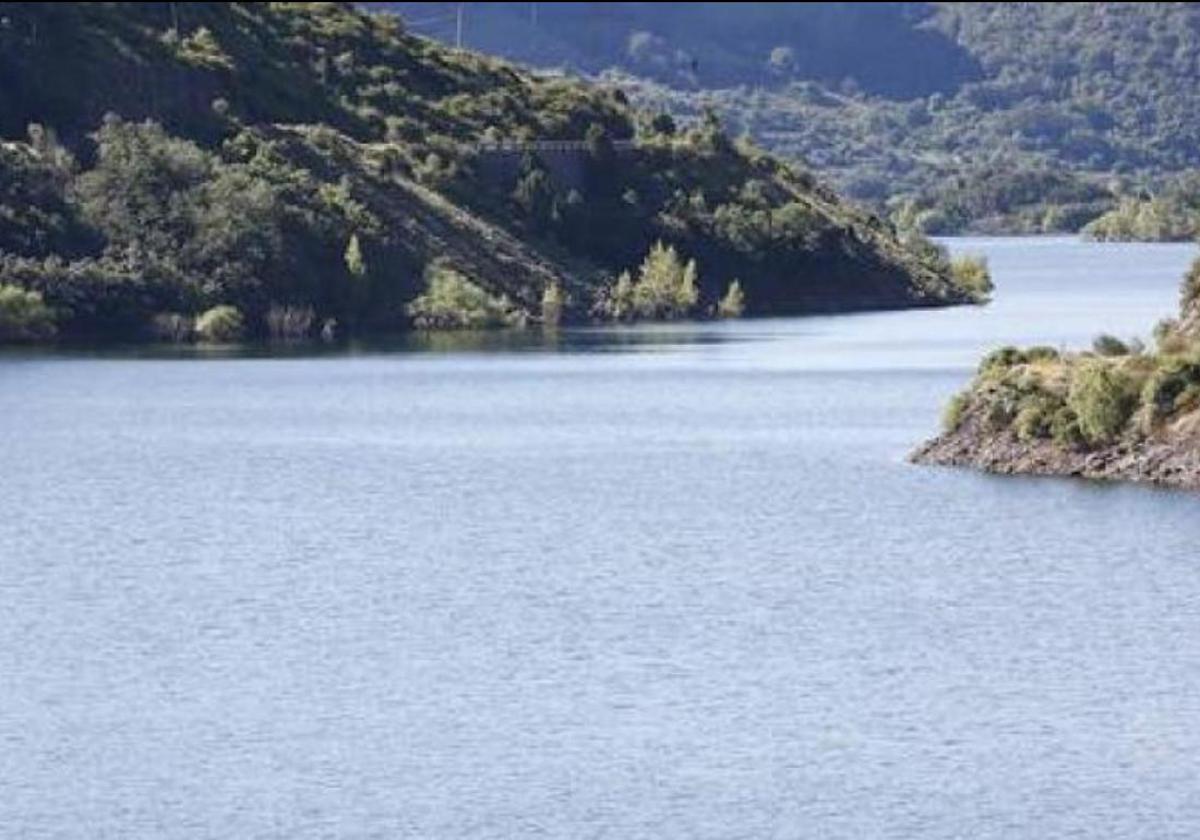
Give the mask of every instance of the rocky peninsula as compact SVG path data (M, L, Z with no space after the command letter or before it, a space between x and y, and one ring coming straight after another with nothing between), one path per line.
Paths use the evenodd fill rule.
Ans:
M1002 348L987 355L969 387L946 406L942 433L913 452L909 459L917 464L967 466L1003 474L1054 475L1137 482L1200 490L1200 260L1196 261L1184 282L1180 318L1163 320L1155 329L1153 350L1109 336L1099 336L1090 351L1064 354L1050 347Z

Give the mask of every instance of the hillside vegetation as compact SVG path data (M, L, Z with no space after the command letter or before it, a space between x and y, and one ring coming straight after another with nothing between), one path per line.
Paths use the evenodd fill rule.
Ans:
M739 85L772 84L792 78L812 79L835 85L848 79L872 93L906 98L953 91L958 85L981 75L977 61L964 49L921 23L930 13L921 3L744 3L564 2L560 3L492 2L465 4L462 35L467 46L532 65L560 67L591 75L615 67L681 89L712 89ZM372 8L390 8L411 21L416 30L447 41L457 36L458 3L440 2L364 3Z
M541 3L535 25L528 3L468 4L465 36L470 44L540 66L564 67L589 74L610 71L607 78L647 107L667 109L679 119L696 118L706 106L716 107L736 134L744 131L769 148L808 164L855 198L898 212L911 203L931 232L1076 230L1126 198L1157 190L1163 180L1200 165L1200 8L1190 3L995 3L778 4L760 3L659 4ZM394 3L438 38L453 35L452 3Z
M1125 197L1113 208L1087 225L1082 232L1089 238L1101 241L1188 241L1200 238L1200 174L1193 174L1170 181L1157 193Z
M981 292L956 285L945 253L845 203L806 172L744 143L732 142L712 115L685 129L634 110L621 93L562 79L535 78L501 61L414 38L394 16L366 14L349 4L9 4L0 23L0 285L13 312L28 312L36 327L7 326L7 338L62 336L287 337L425 326L515 323L612 317L610 303L620 272L635 269L660 242L695 263L695 300L671 314L690 317L715 312L736 281L746 312L766 313L945 304L977 299ZM537 143L572 140L574 179L544 160ZM481 318L435 318L421 303L458 301ZM530 144L511 171L493 164L499 143Z

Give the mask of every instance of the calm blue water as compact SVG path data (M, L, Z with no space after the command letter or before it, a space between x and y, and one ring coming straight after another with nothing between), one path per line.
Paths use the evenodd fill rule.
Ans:
M935 430L942 401L964 383L981 351L1004 342L1083 345L1099 330L1141 335L1172 309L1191 246L1084 245L1065 239L955 241L954 247L988 254L999 287L992 307L570 334L557 348L478 352L366 352L280 359L5 354L0 366L0 838L1003 838L1024 837L1193 838L1200 834L1200 496L1052 479L1008 479L904 464L905 452Z

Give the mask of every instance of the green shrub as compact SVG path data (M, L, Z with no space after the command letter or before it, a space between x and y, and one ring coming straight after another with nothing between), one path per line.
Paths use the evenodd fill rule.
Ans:
M20 342L52 339L56 333L55 315L52 309L45 304L41 294L10 285L0 285L0 341Z
M985 374L1003 371L1016 365L1026 362L1027 357L1020 349L1012 346L1005 346L990 352L984 357L979 366L979 374Z
M995 373L983 382L977 382L975 388L984 409L982 413L984 429L994 433L1011 429L1023 440L1048 436L1052 415L1062 404L1062 399L1055 393L1045 389L1042 378L1038 373L1027 368L1003 369L1003 373Z
M1051 419L1050 428L1050 434L1053 441L1062 446L1073 448L1081 446L1086 442L1075 412L1067 406L1063 406L1055 412Z
M1131 347L1115 336L1105 333L1097 336L1093 341L1093 351L1100 356L1112 357L1129 355Z
M1009 428L1015 418L1016 412L1013 406L1005 400L997 399L988 403L984 415L984 424L986 429L991 432L1000 432Z
M178 43L177 54L184 61L198 67L221 70L230 70L234 69L233 61L221 46L208 28L201 26Z
M1181 295L1181 309L1185 312L1200 302L1200 258L1196 258L1192 263L1184 279Z
M1058 360L1061 354L1058 350L1052 347L1043 345L1039 345L1026 349L1023 354L1027 362L1050 361Z
M1164 319L1156 326L1154 334L1157 352L1161 354L1174 355L1185 354L1191 350L1195 340L1182 329L1179 321L1174 319Z
M1137 404L1137 399L1132 392L1133 384L1127 374L1111 363L1093 361L1083 363L1074 374L1067 397L1067 404L1075 413L1083 437L1090 444L1102 444L1111 442L1121 433Z
M418 329L482 329L516 325L521 319L504 298L493 296L458 272L444 264L433 263L426 273L427 290L408 305L408 314Z
M991 378L1003 378L1011 369L1021 365L1058 360L1062 356L1055 348L1047 346L1035 346L1025 350L1011 346L1004 346L988 353L980 363L978 370L979 375Z
M554 218L556 210L556 195L552 178L541 166L531 163L514 188L512 195L514 201L528 219L535 232L543 232L549 228Z
M1047 397L1040 395L1024 402L1013 422L1013 429L1020 440L1025 442L1050 437L1052 433L1053 422L1057 412L1062 406Z
M195 331L201 340L214 343L226 343L235 342L241 339L244 333L244 319L240 311L235 307L228 305L217 305L200 315L195 324Z
M969 293L978 300L986 299L994 288L986 258L967 255L952 259L950 264L951 278L955 284Z
M971 397L969 392L961 392L951 397L943 412L942 419L942 425L945 432L953 432L959 428L971 403Z
M1161 343L1171 337L1178 331L1179 325L1178 319L1172 318L1163 318L1158 321L1153 328L1152 335L1157 344L1161 345Z
M1160 367L1151 374L1141 391L1141 402L1148 412L1152 421L1167 416L1177 411L1179 398L1191 387L1200 386L1200 363L1174 358L1162 362Z

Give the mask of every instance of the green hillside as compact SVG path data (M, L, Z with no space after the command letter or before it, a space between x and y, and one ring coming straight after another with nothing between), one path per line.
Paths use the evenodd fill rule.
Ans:
M930 231L991 230L1075 230L1120 202L1200 164L1200 6L1189 3L848 3L562 4L466 3L466 43L536 65L562 67L585 73L604 72L637 101L687 119L711 104L723 114L734 133L746 132L772 150L805 162L855 198L896 211L908 204ZM396 6L434 37L454 38L454 18L446 3L401 3ZM540 7L536 27L531 20L532 6Z
M704 315L739 281L747 312L776 313L942 304L966 301L979 294L954 285L944 254L843 202L808 174L748 145L731 142L712 117L685 130L638 113L620 93L562 79L536 78L508 64L412 36L392 16L364 14L350 4L9 4L0 22L0 281L17 310L44 305L52 330L8 328L12 335L55 331L63 335L293 334L400 329L410 324L513 323L542 319ZM637 269L656 241L673 245L683 306L653 304L655 266ZM627 269L640 297L632 310L614 304L618 276ZM205 320L194 317L215 307L233 307ZM481 315L445 317L446 306Z

